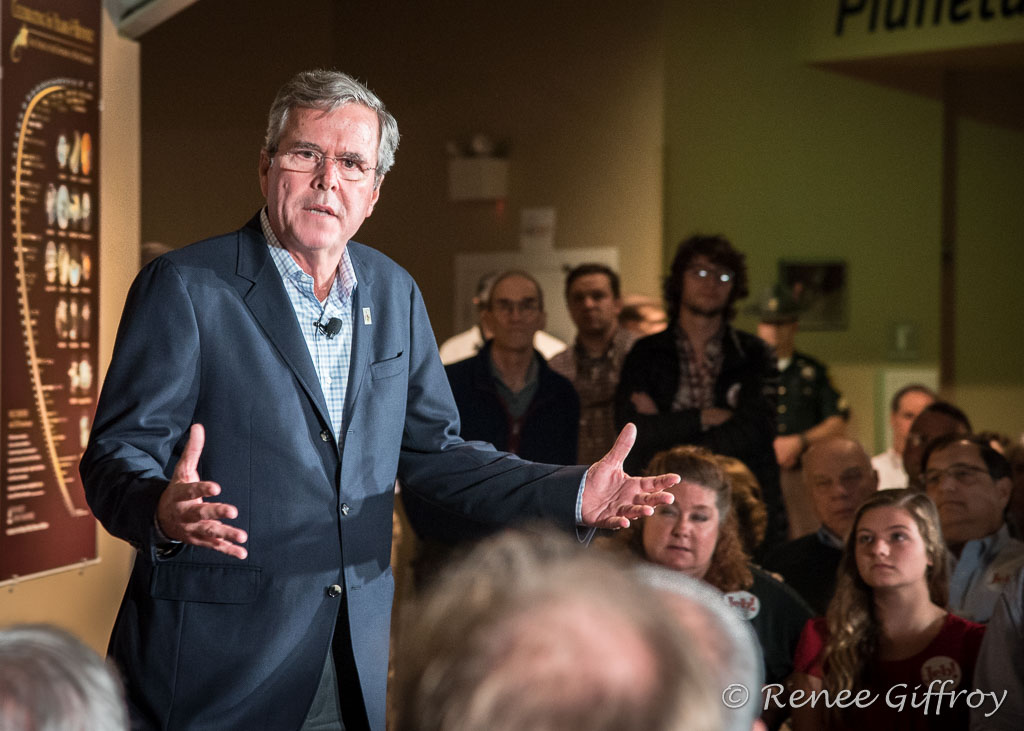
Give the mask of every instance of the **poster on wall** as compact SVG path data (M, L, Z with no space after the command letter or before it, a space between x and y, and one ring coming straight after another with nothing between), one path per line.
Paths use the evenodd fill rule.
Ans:
M3 0L0 12L0 137L2 144L0 247L0 357L0 583L74 567L97 560L96 523L87 507L77 467L87 441L97 396L99 181L98 157L101 0Z

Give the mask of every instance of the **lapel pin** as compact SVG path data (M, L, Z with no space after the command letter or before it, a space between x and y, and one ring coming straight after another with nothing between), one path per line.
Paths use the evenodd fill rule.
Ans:
M368 325L372 324L371 316L371 312L369 307L362 308L363 318L364 324Z

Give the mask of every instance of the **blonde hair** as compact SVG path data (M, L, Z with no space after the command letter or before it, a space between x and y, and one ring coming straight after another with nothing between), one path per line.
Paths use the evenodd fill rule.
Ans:
M949 567L947 550L942 535L936 506L926 494L908 489L882 490L863 503L857 511L844 550L838 571L837 588L826 615L829 632L822 663L825 688L832 692L846 689L853 690L862 685L866 668L877 655L880 627L874 613L873 590L862 578L857 567L855 548L858 525L865 514L874 509L890 506L904 510L915 522L922 538L929 564L926 575L930 601L943 608L948 600Z

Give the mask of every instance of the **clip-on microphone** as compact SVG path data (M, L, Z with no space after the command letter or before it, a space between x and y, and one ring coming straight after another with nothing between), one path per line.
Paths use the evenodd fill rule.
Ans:
M315 325L318 330L325 335L327 339L331 339L341 331L343 323L341 319L335 317L331 317L326 324L322 324L319 320L315 322Z

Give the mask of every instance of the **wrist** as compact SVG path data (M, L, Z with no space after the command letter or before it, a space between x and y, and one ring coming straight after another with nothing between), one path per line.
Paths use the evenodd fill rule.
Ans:
M181 543L181 541L173 539L166 535L160 524L159 518L157 514L154 514L153 524L155 536L157 540L157 545L161 547L170 547Z

